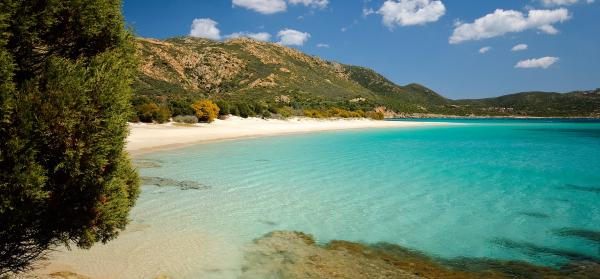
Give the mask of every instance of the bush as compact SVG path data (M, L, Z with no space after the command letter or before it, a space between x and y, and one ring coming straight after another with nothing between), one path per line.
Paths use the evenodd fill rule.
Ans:
M167 122L170 117L170 110L164 105L159 107L156 103L148 103L146 104L139 105L136 107L137 113L137 117L141 122L150 123L155 122L162 123Z
M267 119L271 117L272 116L270 111L266 110L262 112L261 116L263 119Z
M198 121L199 121L197 117L193 115L178 115L173 118L173 121L178 123L182 123L193 124L198 123Z
M247 118L253 116L255 116L254 110L247 104L245 103L239 103L238 102L237 107L239 114L242 118Z
M325 118L328 117L321 112L322 111L314 110L304 110L304 116L312 118Z
M379 111L375 112L368 112L366 115L366 117L376 120L384 120L384 113Z
M195 115L198 117L199 121L207 122L209 123L214 121L214 120L219 114L220 109L219 108L216 104L209 100L200 100L190 106L195 110Z
M189 99L185 98L176 98L178 99L169 100L169 107L172 114L173 115L177 116L178 115L191 115L195 113L195 111L190 107L193 103L193 101Z
M278 109L277 112L282 118L288 118L293 116L294 114L294 110L290 107L286 106Z
M219 108L219 116L225 116L231 114L231 107L229 103L223 100L219 100L215 102L216 104Z

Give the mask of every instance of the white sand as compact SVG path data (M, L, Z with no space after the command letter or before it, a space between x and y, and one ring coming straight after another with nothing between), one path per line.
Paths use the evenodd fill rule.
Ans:
M285 120L250 118L230 117L226 120L217 120L213 123L207 124L184 125L171 123L163 124L130 124L131 132L127 140L127 151L134 155L165 149L176 148L206 142L219 140L301 133L324 131L357 129L376 128L411 127L441 125L446 125L446 123L396 121L378 121L366 119L347 119L325 120L305 118L296 118Z

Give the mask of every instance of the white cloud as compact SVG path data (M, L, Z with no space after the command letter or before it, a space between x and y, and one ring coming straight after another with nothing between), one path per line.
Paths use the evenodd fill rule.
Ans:
M285 29L283 30L282 30L277 33L277 37L279 38L279 43L283 45L292 46L292 45L301 46L309 39L311 35L309 33L305 32L301 32L296 30L290 29Z
M364 18L365 17L366 17L372 14L373 14L377 13L371 8L363 8L362 13Z
M396 25L403 26L418 25L422 25L427 23L436 21L445 14L445 7L442 1L436 0L386 0L377 13L381 14L383 18L383 23L390 28L392 28Z
M249 32L236 32L226 36L228 38L234 38L245 37L254 39L260 41L269 41L272 35L266 32L253 33Z
M329 44L321 43L320 43L316 45L316 47L321 48L329 48L330 46Z
M546 69L555 63L559 61L559 57L542 57L542 58L523 60L518 62L515 66L515 68L541 68Z
M323 9L324 8L329 4L329 0L289 0L289 3L294 5L301 4L310 7Z
M216 40L220 40L220 30L215 26L219 23L211 19L207 18L198 18L193 20L191 27L190 36L195 37L211 39Z
M233 6L237 6L249 9L264 14L272 14L286 11L287 7L285 0L233 0L232 2Z
M539 0L546 6L564 6L571 5L575 4L579 2L579 0ZM585 2L589 4L594 3L594 0L586 0Z
M514 46L514 47L510 50L514 52L517 51L523 51L528 49L528 45L526 44L518 44Z
M564 8L550 10L530 10L526 16L521 11L497 9L494 13L489 14L477 19L472 23L462 23L455 27L454 31L449 40L450 44L455 44L471 40L480 40L499 36L513 32L521 32L530 29L537 29L548 34L555 34L559 31L552 24L568 21L571 17L568 10Z
M488 52L492 49L492 47L486 46L487 47L483 47L479 49L479 53L482 54L484 54Z

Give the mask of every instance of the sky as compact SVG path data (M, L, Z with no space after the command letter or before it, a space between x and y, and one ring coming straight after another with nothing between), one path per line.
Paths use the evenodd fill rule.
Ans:
M282 44L328 60L371 68L398 84L420 83L451 99L481 98L526 91L543 91L564 92L600 88L600 0L336 0L124 0L123 11L127 22L138 36L161 39L179 36L193 36L219 40L240 36Z

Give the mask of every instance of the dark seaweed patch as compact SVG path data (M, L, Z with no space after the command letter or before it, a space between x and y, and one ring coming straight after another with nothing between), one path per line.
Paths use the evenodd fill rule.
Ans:
M569 250L552 248L538 245L532 243L526 242L520 242L504 238L495 238L491 242L505 248L517 250L524 254L534 257L538 257L542 256L547 255L557 256L572 261L590 261L599 262L600 258L595 257L577 252Z
M194 189L192 190L208 189L209 187L194 181L180 181L172 179L167 178L155 177L141 177L141 185L151 185L161 187L177 187L183 190L189 190Z
M520 215L522 215L535 218L544 219L550 218L551 216L547 214L539 212L526 211L522 211L517 213Z
M277 224L276 222L268 220L258 220L258 222L259 222L266 225L272 226L276 226Z
M583 186L572 184L565 184L564 187L560 187L563 189L580 191L596 193L599 193L600 195L600 187L588 186Z
M564 237L574 237L581 238L600 244L600 231L589 230L585 229L563 228L561 229L553 231L556 235Z

